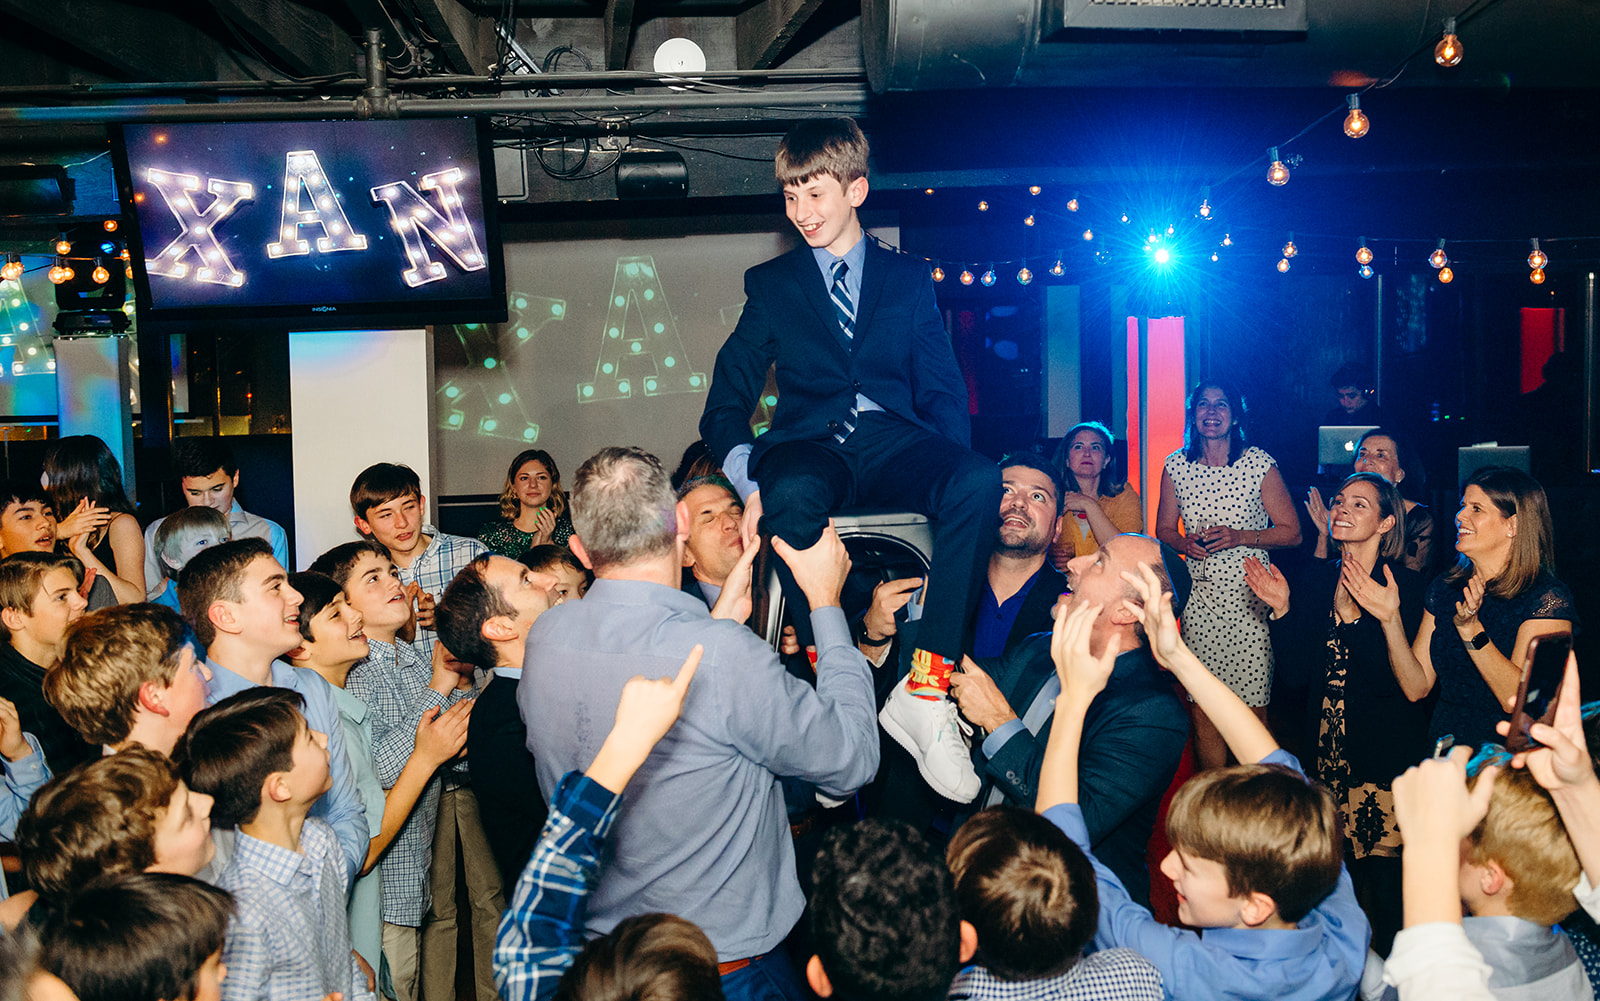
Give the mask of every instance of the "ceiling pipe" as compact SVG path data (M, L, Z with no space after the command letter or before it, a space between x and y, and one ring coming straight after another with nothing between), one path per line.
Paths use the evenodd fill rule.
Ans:
M98 97L207 96L355 92L369 85L364 76L352 76L320 82L269 80L107 83L60 85L22 85L0 86L0 101L33 100L81 100ZM682 75L634 71L585 71L543 75L537 78L526 76L493 77L462 75L441 75L388 79L388 89L399 92L420 90L513 91L589 88L682 87ZM738 85L769 83L802 85L861 84L867 80L863 68L845 69L783 69L728 71L697 71L694 75L697 81Z
M658 95L607 95L592 97L557 96L489 99L395 99L395 118L472 115L496 115L578 111L590 112L671 111L680 109L798 107L835 110L842 114L858 113L866 104L869 96L865 87L825 91L740 93L690 93ZM215 121L355 119L363 116L357 100L321 100L296 102L233 102L210 104L148 104L75 107L0 107L0 124L102 124L149 121Z

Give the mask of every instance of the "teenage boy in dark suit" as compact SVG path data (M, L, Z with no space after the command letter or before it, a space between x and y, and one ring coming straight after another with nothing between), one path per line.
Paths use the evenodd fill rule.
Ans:
M939 792L964 803L978 792L959 715L947 697L950 675L963 653L967 625L994 537L1000 487L997 467L971 449L967 391L937 309L926 262L888 251L866 238L856 212L868 193L868 144L853 120L803 121L785 136L776 155L776 177L783 190L787 214L806 244L745 272L746 304L736 328L719 353L699 430L745 502L744 535L752 538L757 526L799 550L815 545L833 512L854 505L916 510L935 520L934 554L919 641L906 684L897 687L880 717L887 732L925 763L924 774ZM755 439L749 419L774 362L780 398L769 431Z

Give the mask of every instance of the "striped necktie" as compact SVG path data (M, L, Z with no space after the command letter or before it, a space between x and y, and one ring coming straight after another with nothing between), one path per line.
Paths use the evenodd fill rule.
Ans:
M855 308L844 280L849 267L844 259L836 259L832 266L833 274L830 295L841 330L847 340L853 340L855 325ZM858 419L858 410L853 400L848 420L842 422L842 430L834 434L835 440L842 444L854 430Z

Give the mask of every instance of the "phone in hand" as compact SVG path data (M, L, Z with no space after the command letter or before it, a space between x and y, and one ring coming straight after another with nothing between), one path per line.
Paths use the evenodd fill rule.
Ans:
M1517 695L1511 714L1510 726L1505 743L1506 749L1517 753L1540 745L1531 737L1530 728L1535 722L1553 726L1556 705L1571 650L1572 638L1570 633L1536 635L1529 640Z

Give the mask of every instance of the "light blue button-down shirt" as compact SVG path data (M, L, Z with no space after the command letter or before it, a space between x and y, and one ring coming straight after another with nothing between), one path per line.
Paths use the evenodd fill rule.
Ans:
M600 579L580 602L568 602L542 614L529 633L518 700L542 790L551 795L565 772L586 768L613 725L621 689L629 678L674 676L696 643L706 650L678 721L657 745L634 779L614 833L606 874L591 900L587 920L591 932L606 932L628 915L658 911L673 912L700 925L724 961L757 956L778 946L800 916L804 901L795 871L793 843L778 775L807 779L835 798L847 797L877 773L879 741L871 672L864 657L852 645L844 615L837 606L816 609L811 618L819 653L816 689L787 673L774 650L742 624L712 619L701 598L658 583Z

